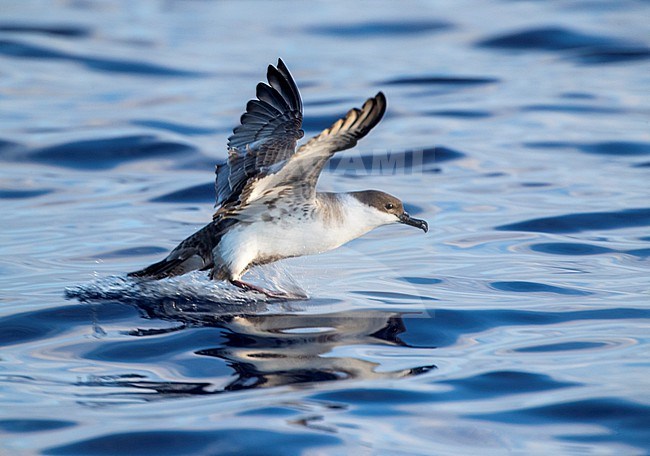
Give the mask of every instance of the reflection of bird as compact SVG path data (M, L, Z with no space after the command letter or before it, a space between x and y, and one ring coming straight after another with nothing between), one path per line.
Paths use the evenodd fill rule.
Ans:
M325 252L356 238L381 225L401 223L428 230L427 222L409 216L399 199L381 191L371 190L343 193L316 192L316 183L325 163L337 152L351 148L381 120L386 108L386 100L381 92L366 101L360 109L353 109L331 126L296 149L296 143L302 136L302 102L296 84L283 62L279 60L277 67L269 66L267 76L268 84L258 83L256 99L249 101L239 125L229 139L229 157L227 163L216 167L216 204L220 206L209 224L179 244L164 260L129 275L133 277L156 279L184 274L194 270L211 270L211 278L229 281L240 288L261 292L272 297L283 297L242 281L241 277L252 266L274 262L280 259Z
M213 343L193 352L197 355L222 359L235 373L225 385L217 378L213 384L203 383L192 389L189 384L170 382L158 386L149 382L138 381L138 387L155 389L164 394L207 394L206 389L214 393L244 389L263 388L292 384L347 380L395 379L422 374L437 367L430 363L420 364L429 357L415 358L396 367L384 355L399 346L410 347L401 337L407 327L403 318L416 319L422 316L411 312L405 314L380 310L356 310L319 314L299 314L289 303L284 313L259 313L269 308L261 301L243 313L233 313L235 306L211 303L189 302L179 306L170 304L169 300L137 301L137 307L151 319L162 319L176 323L173 328L131 331L130 335L139 337L158 336L162 334L202 327L224 329L223 337L215 339ZM366 347L374 347L369 353Z
M373 310L369 311L354 311L317 315L301 315L297 314L237 316L222 325L232 331L226 336L227 342L218 348L199 350L197 354L225 359L237 374L237 379L225 388L231 390L276 386L298 383L310 383L320 381L386 379L402 378L422 373L436 367L430 365L388 370L373 360L364 359L354 348L371 346L375 348L405 345L398 337L405 329L401 314ZM339 353L336 348L353 348L352 355L343 350Z

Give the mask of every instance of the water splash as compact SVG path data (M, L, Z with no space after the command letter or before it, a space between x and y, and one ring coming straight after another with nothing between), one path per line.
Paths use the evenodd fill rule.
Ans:
M82 302L107 301L111 300L129 303L171 303L175 308L196 311L201 307L217 305L221 308L233 306L240 313L243 306L251 306L278 301L258 293L241 290L226 283L208 280L204 273L194 272L183 276L155 281L136 280L120 275L98 278L89 283L67 287L64 292L67 299L76 299ZM307 294L282 266L273 265L262 268L256 268L250 275L256 282L263 281L267 289L294 297L304 296L307 300Z

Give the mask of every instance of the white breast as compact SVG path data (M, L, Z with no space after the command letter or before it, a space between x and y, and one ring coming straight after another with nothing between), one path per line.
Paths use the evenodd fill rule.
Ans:
M345 194L340 194L334 206L330 205L317 208L312 217L306 217L300 212L289 212L283 217L268 221L257 220L252 223L234 225L223 237L213 253L215 264L224 264L235 279L239 278L250 264L270 259L275 260L285 258L322 253L338 247L366 233L377 226L387 223L382 217L378 217L376 210L361 203L355 198Z

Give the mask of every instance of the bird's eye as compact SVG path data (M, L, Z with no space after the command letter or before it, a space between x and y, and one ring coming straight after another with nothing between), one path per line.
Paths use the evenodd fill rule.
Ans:
M386 203L385 205L385 209L388 210L392 210L394 207L395 206L391 203Z

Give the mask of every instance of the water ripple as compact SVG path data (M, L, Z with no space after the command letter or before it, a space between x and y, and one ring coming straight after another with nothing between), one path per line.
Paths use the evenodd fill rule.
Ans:
M643 60L650 58L650 48L633 42L601 35L591 35L561 27L545 27L532 30L528 29L504 34L479 41L476 46L488 48L527 51L568 51L566 58L581 64L614 64L624 62Z
M33 198L41 196L46 195L53 192L53 189L42 189L24 190L4 189L0 189L0 199L26 199Z
M454 387L453 391L443 395L442 400L488 399L506 395L554 390L580 385L576 383L559 381L548 375L516 371L494 371L465 378L441 381L440 384L447 384ZM458 397L460 392L462 396Z
M478 45L484 47L507 49L538 50L549 50L553 51L588 47L621 45L624 41L604 36L594 35L590 35L565 28L559 27L543 27L545 28L529 29L507 33L480 41Z
M417 35L443 31L453 28L452 24L446 21L438 20L405 20L403 21L376 21L362 22L350 24L325 24L313 26L308 29L309 33L331 36L340 37L348 39L361 38L412 35Z
M566 342L550 344L545 344L518 348L512 351L523 353L536 353L559 352L565 352L579 350L602 348L608 345L605 343L599 342L577 341L572 341L570 342Z
M471 418L510 423L516 423L539 424L551 422L556 423L574 423L578 422L601 425L609 432L598 435L571 435L569 429L563 437L575 441L586 441L597 442L618 441L621 437L627 442L646 448L650 441L647 435L643 436L642 430L647 429L650 424L650 407L617 398L602 398L598 400L583 400L530 408L516 411L496 413L491 413L487 415L473 414Z
M263 455L285 455L300 454L304 451L322 449L342 442L335 436L314 432L273 432L258 428L234 428L213 429L202 431L158 430L118 433L92 438L61 446L46 449L43 454L52 456L59 455L82 454L90 456L99 455L137 453L139 448L147 453L162 456L192 454L262 454L259 448L264 448ZM300 453L286 448L301 448Z
M139 135L100 139L93 139L70 142L41 148L29 152L29 158L33 161L46 164L86 170L103 170L112 168L128 161L179 155L187 155L195 153L195 149L189 145L168 141L159 140L155 136Z
M610 141L590 143L581 143L554 141L534 142L526 143L525 146L537 149L564 149L562 148L575 149L587 153L600 155L627 156L646 155L650 154L650 143L645 142L623 141Z
M62 420L51 420L29 419L2 419L0 422L0 430L9 433L25 433L44 432L62 429L77 425L77 422Z
M89 257L89 258L106 260L109 259L113 259L126 258L134 256L159 255L167 253L167 249L155 246L142 246L130 248L120 249L96 254Z
M600 48L581 50L575 53L571 56L572 60L582 64L615 64L625 62L631 62L650 59L650 48L641 46L635 46L629 45L627 46L608 46Z
M109 58L85 56L73 54L46 47L14 40L2 39L0 43L0 55L17 59L29 59L63 61L67 61L80 64L90 69L108 73L121 73L151 77L192 77L201 76L200 72L181 70L145 62Z
M13 23L5 22L0 24L0 32L3 32L15 34L39 34L50 35L69 38L85 38L91 34L91 29L82 26L72 25L55 25L41 24Z
M534 219L524 221L495 227L496 230L509 231L523 231L549 233L577 233L585 231L594 231L609 230L633 227L641 227L650 225L650 209L646 208L637 208L618 211L585 213L568 214L557 216Z
M193 125L189 125L176 122L144 119L142 120L134 120L130 123L137 126L142 126L150 128L172 132L186 136L203 135L208 135L222 132L222 130L216 128L200 127Z
M214 183L207 183L205 184L196 185L173 192L151 199L150 202L159 202L168 203L172 202L177 203L209 203L214 201L215 195Z
M498 290L521 293L550 293L564 295L572 295L583 296L590 295L590 292L564 287L555 286L537 282L519 281L499 281L497 282L493 282L489 285Z
M461 76L413 76L411 77L401 77L380 82L381 85L414 85L419 86L423 85L428 86L436 85L447 86L472 86L498 83L500 80L493 78Z

